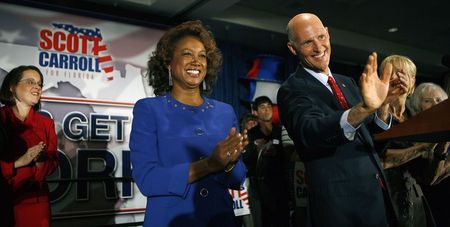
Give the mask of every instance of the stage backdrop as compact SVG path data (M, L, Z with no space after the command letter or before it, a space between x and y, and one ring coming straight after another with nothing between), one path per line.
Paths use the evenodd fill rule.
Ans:
M51 193L53 222L54 226L101 226L109 223L142 222L146 201L130 178L131 174L130 152L128 144L131 127L133 105L139 99L153 95L153 90L148 84L146 73L146 62L164 31L160 30L50 11L8 4L0 3L0 83L6 72L19 65L34 65L39 67L44 75L44 79L42 112L54 119L58 136L61 161L58 171L49 178ZM240 215L248 213L248 204L246 190L239 192L231 192L235 198L236 213Z

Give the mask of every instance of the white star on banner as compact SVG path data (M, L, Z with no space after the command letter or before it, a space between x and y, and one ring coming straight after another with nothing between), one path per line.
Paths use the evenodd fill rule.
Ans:
M18 40L24 40L25 37L20 34L21 32L18 30L14 31L10 31L0 30L0 41L4 41L8 43L13 43Z
M1 57L0 58L0 64L1 68L2 68L7 71L8 71L14 68L16 65L11 62L10 56L6 55L5 55Z

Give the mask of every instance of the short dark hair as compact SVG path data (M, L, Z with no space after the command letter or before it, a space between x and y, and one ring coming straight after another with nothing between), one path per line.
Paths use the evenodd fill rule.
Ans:
M266 96L259 96L261 97L257 97L254 102L252 106L254 111L257 111L259 106L262 104L267 103L271 105L272 107L273 105L273 104L271 100L271 99Z
M16 86L22 78L23 76L23 72L27 70L32 70L36 71L39 75L42 83L44 82L43 74L41 72L36 66L31 65L25 66L24 64L13 69L8 73L4 79L0 89L0 102L7 106L14 106L16 103L14 96L14 94L10 91L10 87L12 86ZM38 103L33 106L34 111L35 110L39 110L41 105L40 98L38 102Z
M222 63L222 55L216 44L213 34L203 26L202 22L198 20L194 21L188 21L183 23L168 30L161 38L158 42L156 49L152 54L148 62L148 71L147 75L150 76L149 85L153 87L155 95L158 96L162 95L170 91L171 87L168 82L168 71L167 67L170 63L173 57L173 52L178 41L185 37L190 36L196 37L205 47L207 58L207 72L205 78L206 86L206 90L200 89L200 92L205 95L209 95L212 91L212 89L217 79Z
M242 115L240 119L240 124L241 130L243 130L246 123L250 121L257 121L258 119L259 118L251 113L246 113Z

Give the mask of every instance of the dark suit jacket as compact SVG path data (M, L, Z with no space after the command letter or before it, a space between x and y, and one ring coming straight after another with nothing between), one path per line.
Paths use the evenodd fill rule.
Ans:
M278 91L278 101L280 117L301 156L305 163L307 184L309 188L309 224L313 226L347 226L387 226L387 217L382 189L379 184L379 180L382 169L370 135L371 129L378 127L373 122L373 115L367 119L358 130L353 141L349 141L345 136L340 125L340 119L344 111L330 91L300 65L294 74L287 79ZM350 106L355 105L361 101L359 90L353 79L337 74L332 74Z

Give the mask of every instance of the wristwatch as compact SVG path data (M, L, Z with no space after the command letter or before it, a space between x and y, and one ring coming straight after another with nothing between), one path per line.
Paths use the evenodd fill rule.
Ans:
M225 166L224 172L227 173L231 172L234 168L236 164L236 163L231 162L229 163Z

